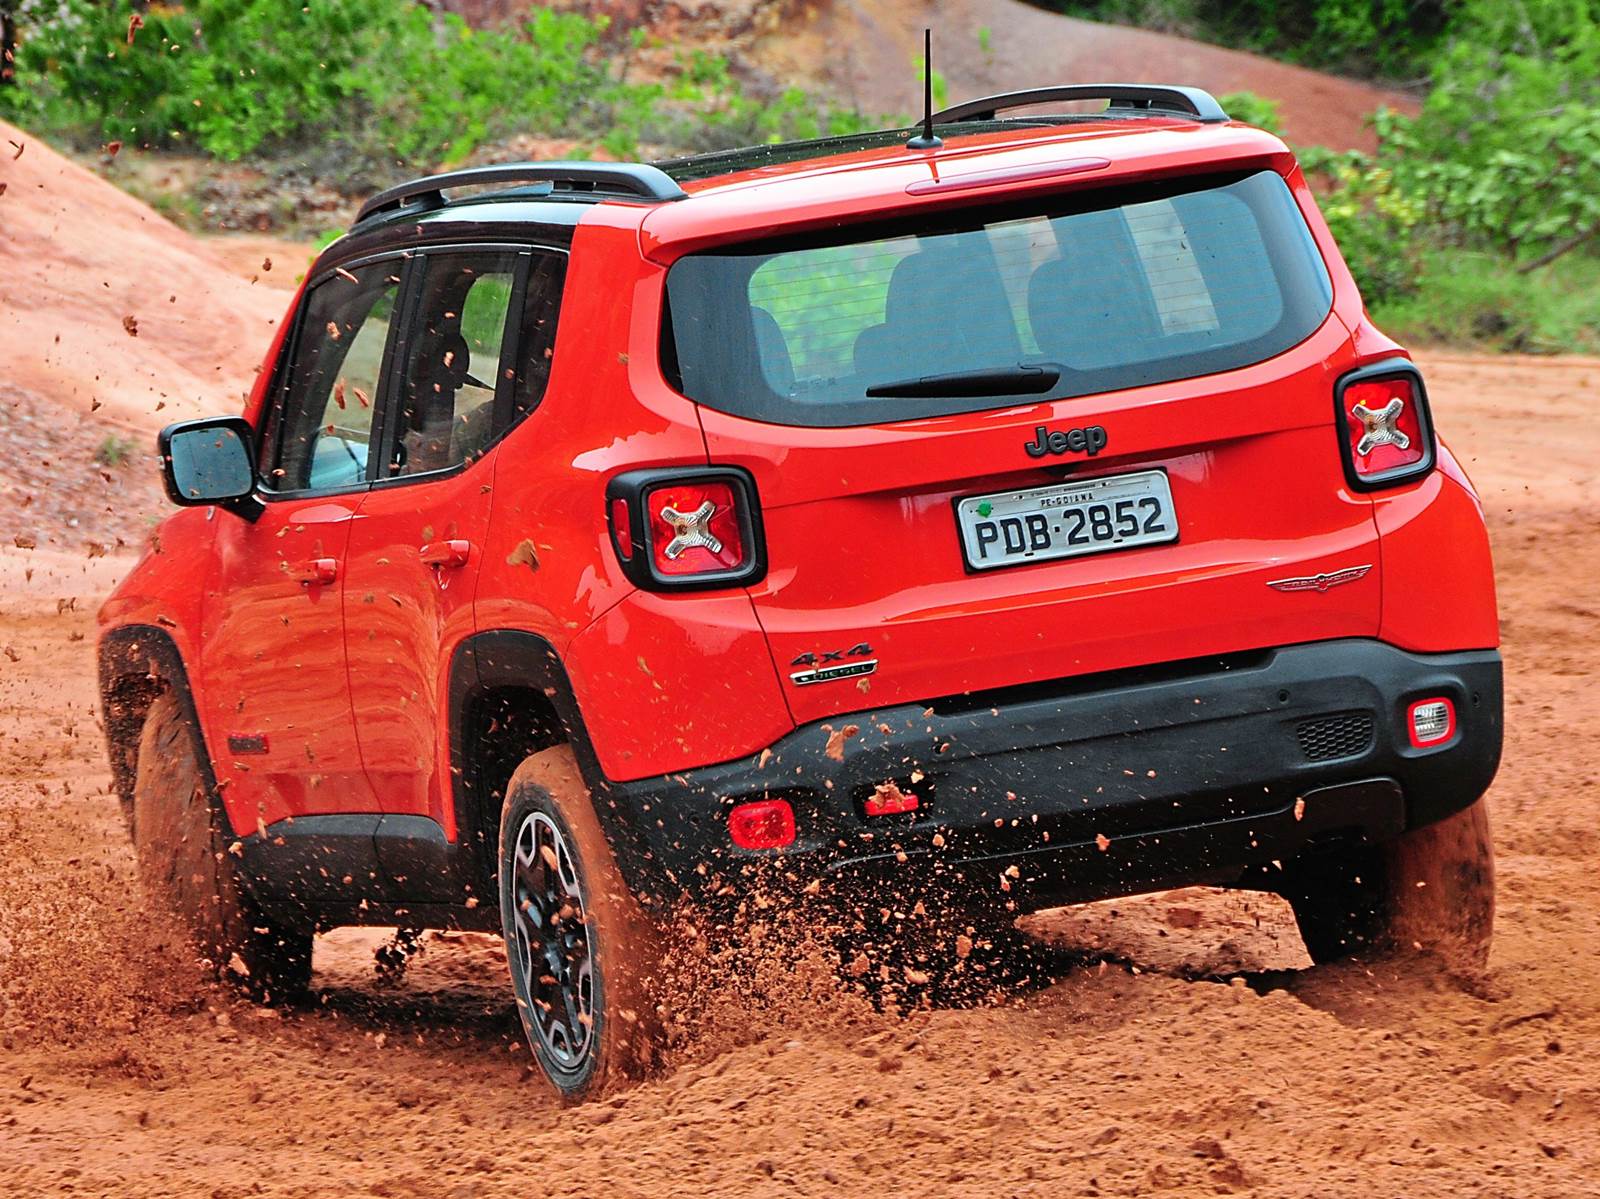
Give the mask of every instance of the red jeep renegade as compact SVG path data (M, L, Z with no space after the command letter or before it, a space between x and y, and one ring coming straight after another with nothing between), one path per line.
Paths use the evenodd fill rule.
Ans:
M1479 500L1434 429L1422 374L1372 323L1293 156L1276 137L1231 122L1209 94L1185 87L1061 87L982 99L936 114L927 127L638 164L552 163L472 168L378 194L310 272L242 416L184 422L159 438L174 514L102 611L99 656L113 770L149 885L185 915L205 956L274 997L307 985L314 930L350 923L502 928L521 1020L542 1069L565 1095L584 1095L637 1068L657 1031L665 913L684 902L714 912L769 874L877 919L880 906L999 923L1046 906L1200 882L1275 890L1288 898L1315 960L1425 946L1483 960L1493 915L1492 858L1482 797L1499 763L1503 698L1491 560Z

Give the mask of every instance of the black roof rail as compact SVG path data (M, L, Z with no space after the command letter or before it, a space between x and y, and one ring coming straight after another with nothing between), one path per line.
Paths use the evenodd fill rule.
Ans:
M1120 110L1179 115L1204 123L1223 123L1231 119L1214 97L1203 89L1176 85L1124 84L1112 83L1050 86L995 95L972 100L941 110L933 115L935 125L996 119L999 113L1011 109L1051 102L1105 100L1109 102L1108 113Z
M358 211L357 225L374 215L399 209L414 201L431 210L447 203L445 188L502 184L550 184L553 189L564 185L575 193L633 198L649 202L677 201L688 197L681 187L663 171L649 164L576 161L555 161L489 165L463 169L417 179L388 189L368 199Z

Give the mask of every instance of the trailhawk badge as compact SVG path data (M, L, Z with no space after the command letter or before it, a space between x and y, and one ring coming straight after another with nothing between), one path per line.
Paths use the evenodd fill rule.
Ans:
M1330 587L1359 580L1369 573L1372 567L1369 563L1342 569L1338 571L1310 576L1290 578L1267 582L1269 587L1285 592L1309 591L1326 592Z

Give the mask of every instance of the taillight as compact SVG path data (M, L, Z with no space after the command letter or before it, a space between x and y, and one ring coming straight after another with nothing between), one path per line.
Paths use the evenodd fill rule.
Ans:
M656 590L696 589L744 584L759 580L766 568L755 482L747 472L736 468L664 468L626 472L611 480L606 489L610 528L619 561L627 576L639 586Z
M1336 391L1343 455L1348 479L1354 488L1365 491L1396 485L1424 475L1435 465L1435 441L1422 376L1406 359L1391 359L1359 369L1339 380Z
M673 482L644 490L643 501L649 522L653 567L661 576L676 577L739 570L748 557L738 516L738 503L733 486L721 481Z

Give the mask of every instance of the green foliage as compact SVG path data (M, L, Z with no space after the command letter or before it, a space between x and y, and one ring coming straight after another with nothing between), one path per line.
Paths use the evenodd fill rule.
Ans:
M1324 69L1391 78L1410 78L1422 73L1460 0L1173 0L1052 0L1046 5L1074 15L1172 32L1235 48L1247 49Z
M16 12L20 39L16 54L15 86L0 92L0 114L57 127L76 123L114 140L165 140L188 119L181 101L192 29L179 17L165 10L144 15L145 27L129 45L131 5L80 0L23 0Z
M931 90L934 108L937 110L948 106L948 82L943 74L936 70L932 74L932 81ZM928 65L923 59L918 58L915 64L916 76L919 84L926 84L928 77Z
M1497 250L1531 264L1559 254L1600 233L1600 4L1583 0L1530 0L1508 5L1498 0L1467 0L1451 42L1435 66L1429 96L1416 120L1388 114L1378 119L1384 158L1393 164L1400 185L1424 204L1429 222L1446 241Z
M1301 167L1318 187L1319 206L1368 305L1414 295L1420 287L1422 205L1398 186L1393 171L1367 155L1355 151L1337 152L1314 146L1300 152Z
M660 102L645 112L639 128L643 137L693 153L783 141L845 135L899 123L894 117L869 118L857 111L828 107L798 88L790 88L767 100L748 95L732 75L727 59L697 50L681 61L682 72Z
M136 447L135 442L115 434L108 434L95 453L95 461L108 468L119 468L128 462Z
M1442 247L1424 252L1418 288L1412 294L1368 303L1375 322L1402 341L1472 347L1486 350L1529 353L1600 353L1600 260L1586 255L1569 255L1533 275L1517 270L1496 253Z
M1284 133L1279 112L1280 102L1246 91L1222 94L1217 98L1222 107L1233 119L1280 136Z
M607 20L534 7L516 29L475 30L455 15L438 16L408 0L202 0L149 8L130 46L131 0L24 0L19 85L0 97L5 112L55 130L156 145L190 143L223 160L293 149L314 157L326 152L357 175L377 164L426 166L459 159L485 142L519 133L567 137L597 144L617 157L631 157L647 135L666 140L692 129L697 140L717 145L853 131L866 125L859 114L828 108L795 89L768 100L751 96L732 78L725 60L700 53L686 58L671 84L629 82L627 69L643 35L632 38L620 53L606 43Z

